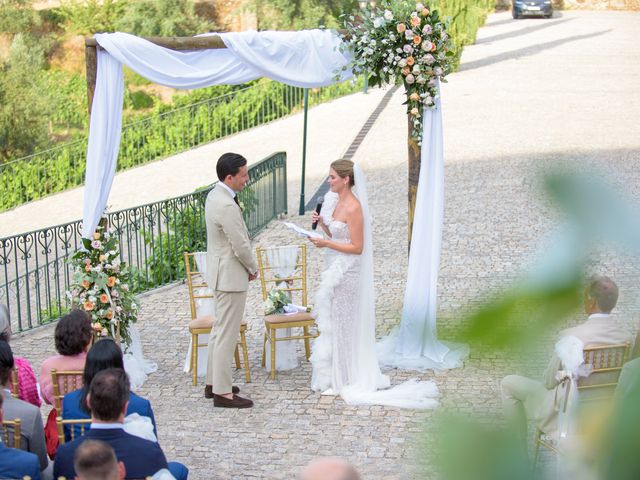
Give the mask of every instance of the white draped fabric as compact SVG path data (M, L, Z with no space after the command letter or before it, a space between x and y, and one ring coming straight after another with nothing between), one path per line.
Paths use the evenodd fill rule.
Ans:
M273 274L281 278L286 278L291 276L295 272L298 261L299 246L285 246L269 248L265 252L269 266L272 270ZM299 365L296 353L296 342L291 340L276 342L276 370L281 371L289 370L295 368ZM276 330L276 337L288 337L293 334L290 328ZM266 354L266 370L271 371L271 356ZM278 285L274 287L279 289L283 285Z
M378 343L378 357L382 365L414 369L443 369L460 367L468 352L468 346L442 342L437 339L436 324L437 300L437 286L441 248L444 207L444 182L443 125L441 100L438 96L435 109L425 109L423 116L423 136L421 152L421 166L416 201L407 279L401 324L399 328Z
M149 80L175 88L190 89L219 84L239 84L264 76L293 86L308 87L324 86L349 78L352 72L341 69L350 63L349 55L340 51L341 38L333 32L325 30L310 30L295 32L247 32L219 34L227 48L196 51L175 51L155 45L143 39L125 33L97 34L95 38L102 49L98 49L97 81L92 108L87 156L82 237L90 239L105 208L114 176L120 140L123 90L123 64ZM443 208L443 146L441 106L438 98L437 108L424 111L422 165L418 189L408 277L402 321L399 330L381 342L379 357L383 364L412 368L448 368L460 365L467 352L465 347L451 347L437 340L435 324L436 316L436 292L442 234ZM343 72L337 80L335 72Z
M335 73L349 63L349 57L339 51L340 37L329 30L308 30L297 32L247 32L219 34L227 48L196 51L176 51L158 46L141 38L125 33L96 34L95 39L104 50L98 48L98 70L90 125L84 199L83 238L91 238L106 205L114 176L120 141L123 91L124 87L122 65L127 66L142 76L156 83L179 89L191 89L220 84L240 84L264 76L297 87L318 87L335 83ZM348 79L352 72L344 71L340 80Z
M142 386L146 380L148 375L157 371L158 367L156 363L146 359L143 354L140 334L135 324L129 326L129 334L131 339L131 343L125 349L123 358L125 370L129 378L132 390L136 390Z

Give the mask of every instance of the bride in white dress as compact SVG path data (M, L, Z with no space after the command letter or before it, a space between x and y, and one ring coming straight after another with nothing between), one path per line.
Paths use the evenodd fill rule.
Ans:
M328 182L331 192L327 194L320 214L312 213L312 220L317 221L329 238L310 238L315 247L327 248L326 264L316 296L316 306L315 313L320 335L313 343L311 359L313 369L311 386L313 390L329 395L340 395L348 404L376 404L412 408L434 408L437 404L438 389L433 382L411 380L390 388L389 377L381 373L376 355L375 336L375 305L371 219L369 215L365 180L360 167L348 160L337 160L331 164Z

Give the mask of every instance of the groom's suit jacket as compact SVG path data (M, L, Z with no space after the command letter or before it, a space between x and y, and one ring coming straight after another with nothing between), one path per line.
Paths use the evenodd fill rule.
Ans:
M235 202L230 192L218 183L206 198L205 212L207 231L207 282L210 288L224 292L241 292L248 290L248 275L256 273L258 269L240 207Z

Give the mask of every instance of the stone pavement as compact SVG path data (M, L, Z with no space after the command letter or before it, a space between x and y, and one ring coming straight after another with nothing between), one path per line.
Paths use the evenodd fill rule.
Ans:
M439 335L450 339L462 325L464 309L482 302L483 293L513 282L537 249L543 236L559 217L539 190L539 173L560 164L576 168L595 167L635 200L640 200L640 123L636 121L640 112L640 53L634 44L640 15L620 12L563 12L553 19L512 21L508 13L493 14L479 34L478 44L465 49L461 71L451 77L444 89L446 148L445 222L439 292ZM474 416L499 413L498 382L503 375L517 371L533 375L541 374L551 343L532 348L527 362L500 352L485 354L473 351L464 368L445 372L389 371L393 384L412 377L435 380L441 392L441 408L423 412L376 406L352 407L333 397L323 397L309 390L310 368L304 361L298 369L280 373L273 382L259 366L262 332L258 284L251 285L247 315L250 326L248 337L253 383L244 385L244 371L235 371L234 379L257 406L245 411L214 410L182 370L188 337L185 326L189 316L185 285L175 285L142 296L140 327L146 355L160 366L138 393L150 399L156 414L161 444L168 457L188 464L192 479L293 478L303 465L318 455L338 455L354 463L367 479L438 478L433 459L438 437L433 433L434 421L450 408ZM379 337L399 322L406 268L406 122L400 91L395 94L355 155L368 176L374 224L375 267ZM621 286L620 315L634 328L640 316L637 289L640 270L636 261L604 249L593 260L592 271L610 274ZM38 364L54 351L51 326L15 337L14 350ZM254 240L256 245L290 244L299 241L278 222L273 222ZM311 291L315 288L323 264L319 251L309 249ZM372 96L365 109L371 113L380 97ZM292 216L291 220L306 227L309 219ZM346 134L347 142L357 133L359 126ZM335 155L320 158L326 167Z

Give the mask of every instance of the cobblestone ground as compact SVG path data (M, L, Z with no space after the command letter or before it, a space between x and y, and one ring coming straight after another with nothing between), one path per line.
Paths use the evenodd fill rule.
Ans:
M450 339L463 324L463 310L482 301L482 293L512 283L539 246L541 239L558 217L539 191L538 173L560 163L582 168L596 165L623 190L639 200L640 152L637 118L640 100L636 87L640 78L638 51L631 46L640 18L638 14L581 12L565 14L550 21L529 20L513 23L507 13L492 16L481 31L478 44L466 50L461 73L454 75L445 90L447 149L444 244L439 289L439 334ZM262 326L257 283L250 289L247 316L250 326L248 337L253 383L245 384L243 370L235 371L234 380L257 405L244 411L216 409L202 395L202 386L193 387L182 369L188 341L186 326L189 317L186 286L174 285L143 296L140 323L145 354L160 366L138 393L150 398L159 428L160 442L168 457L188 464L193 479L269 478L290 479L313 457L333 454L351 460L367 479L438 478L432 456L439 437L434 433L435 420L448 408L475 416L499 413L498 382L503 375L517 371L539 375L549 353L550 342L533 348L526 362L502 353L481 354L473 350L464 368L445 372L388 371L394 384L411 377L435 380L441 392L441 408L425 412L375 406L354 408L333 397L323 397L309 390L310 368L307 362L272 381L260 366ZM375 267L379 337L399 322L406 265L406 123L399 91L374 126L354 159L362 163L369 178L374 227ZM631 328L638 322L637 282L640 273L636 262L604 250L593 258L592 271L610 274L621 286L620 312ZM51 326L15 337L14 349L37 364L54 351ZM256 245L290 244L298 241L278 222L273 222L255 240ZM315 288L323 264L319 251L309 248L311 290ZM600 57L600 67L585 53L595 44L605 51L617 53ZM535 92L530 96L518 94L515 82ZM555 84L536 85L536 81L550 81L552 76L560 77ZM309 220L294 216L289 219L306 227ZM586 85L598 85L598 89L587 91ZM586 82L573 84L567 77ZM490 101L494 93L500 101Z

